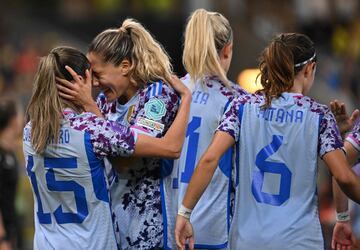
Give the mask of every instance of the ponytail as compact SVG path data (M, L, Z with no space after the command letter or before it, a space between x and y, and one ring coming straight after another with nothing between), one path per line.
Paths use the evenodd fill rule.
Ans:
M41 154L43 153L48 141L58 142L61 124L62 112L65 107L69 107L75 111L80 112L81 108L70 102L61 98L58 93L56 85L56 77L64 78L69 81L73 80L72 76L67 71L65 68L66 65L70 66L75 72L85 78L85 71L90 68L90 64L84 54L70 47L59 47L54 49L46 56L41 59L35 76L33 91L27 110L27 116L31 124L31 143L36 153Z
M203 79L205 75L217 75L229 87L229 81L224 70L220 65L219 56L220 51L228 44L232 42L232 30L227 19L220 14L215 12L209 12L203 9L197 9L190 17L187 24L185 32L185 37L183 57L183 63L193 82Z
M298 72L301 71L305 64L302 62L306 62L309 58L316 59L315 54L315 50L313 42L305 35L294 33L285 33L287 34L282 34L277 37L264 49L259 58L260 80L263 89L258 92L264 92L265 98L265 103L263 107L266 108L270 106L273 98L278 98L282 93L290 90L293 86L295 77Z
M31 142L36 153L43 153L48 140L53 137L56 142L59 136L61 112L63 108L56 86L55 72L56 62L55 55L51 53L49 55L41 59L35 78L33 93L27 109L27 113L30 119L31 125Z
M120 28L116 29L108 29L99 34L90 44L89 51L101 56L104 63L111 63L118 67L125 58L130 61L132 65L129 74L130 80L135 84L144 84L161 79L165 82L169 82L172 74L172 67L168 56L163 48L140 23L137 22L132 19L126 19Z

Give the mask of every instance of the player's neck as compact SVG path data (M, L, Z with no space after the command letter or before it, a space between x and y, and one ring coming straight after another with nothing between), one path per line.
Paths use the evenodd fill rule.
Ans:
M138 88L132 85L125 91L124 95L123 95L118 98L118 102L123 105L127 103L136 93L138 90Z
M295 76L293 87L288 91L292 93L296 93L303 94L304 90L304 85L302 80L296 77Z

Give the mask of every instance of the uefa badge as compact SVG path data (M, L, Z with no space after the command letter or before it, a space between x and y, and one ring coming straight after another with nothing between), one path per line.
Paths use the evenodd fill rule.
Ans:
M166 112L165 105L163 101L156 98L152 98L146 103L144 108L145 112L145 116L150 119L157 121L161 119L165 114Z

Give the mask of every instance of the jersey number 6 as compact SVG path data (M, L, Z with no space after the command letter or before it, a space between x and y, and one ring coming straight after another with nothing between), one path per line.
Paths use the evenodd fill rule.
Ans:
M277 135L273 135L271 143L260 150L260 152L256 155L256 159L255 163L260 171L255 170L253 171L252 190L253 195L257 202L271 205L275 206L279 206L289 199L290 193L291 184L291 180L292 174L288 167L283 163L266 161L267 158L272 155L275 154L282 144L283 142L283 136ZM264 182L264 173L280 174L280 187L279 194L270 194L262 191L263 186Z

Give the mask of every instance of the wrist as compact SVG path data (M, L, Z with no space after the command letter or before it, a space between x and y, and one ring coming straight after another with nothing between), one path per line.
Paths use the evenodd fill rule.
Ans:
M181 205L178 211L178 215L179 215L187 219L190 219L191 214L193 210L194 209L190 209L186 207L183 205Z
M339 222L349 222L350 220L350 215L349 211L346 211L342 212L336 213L336 221Z

